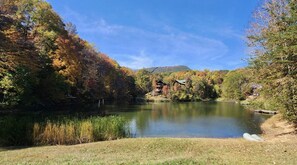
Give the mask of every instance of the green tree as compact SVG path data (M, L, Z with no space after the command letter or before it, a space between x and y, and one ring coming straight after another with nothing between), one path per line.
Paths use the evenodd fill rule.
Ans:
M245 98L243 90L245 84L246 85L248 83L247 79L244 74L237 70L238 71L230 71L226 76L223 82L222 87L222 96L225 98L239 100L241 100Z
M205 78L204 78L200 80L195 83L193 91L195 95L199 97L200 99L215 98L217 96L216 93L215 89L214 88L211 84L209 84Z
M152 76L150 72L145 70L146 69L142 69L138 71L137 72L135 78L135 82L138 89L141 94L144 94L150 92L152 89Z
M256 14L255 20L250 28L248 37L249 41L249 46L254 49L250 60L251 64L257 71L255 75L260 80L264 87L262 95L263 94L267 100L275 103L274 109L282 111L287 118L293 121L297 121L297 66L297 45L296 47L297 39L297 0L270 0L265 2L262 8L260 8Z

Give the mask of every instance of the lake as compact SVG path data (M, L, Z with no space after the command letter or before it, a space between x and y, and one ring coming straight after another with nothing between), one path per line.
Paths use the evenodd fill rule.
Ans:
M247 132L251 134L261 134L260 125L267 117L260 114L256 114L244 109L244 107L239 104L230 102L188 102L186 103L150 103L139 105L104 105L103 109L110 114L114 114L122 116L128 119L131 133L136 137L196 137L219 138L231 138L242 137L243 133Z

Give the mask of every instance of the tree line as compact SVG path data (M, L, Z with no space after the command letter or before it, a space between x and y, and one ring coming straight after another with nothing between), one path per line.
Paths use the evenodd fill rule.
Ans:
M167 83L168 89L164 89L163 94L166 97L172 100L179 101L190 101L205 100L214 99L221 96L222 90L222 86L223 80L228 71L211 71L207 70L201 71L195 71L191 70L185 71L174 72L152 73L144 69L137 71L135 76L136 86L141 89L138 90L143 92L143 94L150 92L153 92L156 86L155 82L160 81ZM184 80L185 84L180 87L174 87L176 80Z

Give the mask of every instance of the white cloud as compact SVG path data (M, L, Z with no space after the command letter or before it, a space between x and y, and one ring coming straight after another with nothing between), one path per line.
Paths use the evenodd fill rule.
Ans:
M97 44L101 48L100 50L119 62L121 65L136 69L146 67L161 65L176 65L181 64L188 65L193 68L207 62L219 60L226 56L230 49L221 41L217 39L202 36L199 34L190 33L182 31L176 28L162 23L153 25L155 30L114 24L108 22L102 18L93 18L84 16L77 13L66 7L66 14L61 13L67 20L71 20L77 27L78 32ZM159 26L160 30L157 29Z
M232 27L230 26L225 26L227 27L223 27L216 29L216 33L219 35L226 37L232 38L236 38L240 40L245 40L245 38L244 34L237 31Z
M81 29L79 31L83 33L86 33L97 34L95 33L107 35L115 34L120 28L121 30L121 26L111 25L107 24L105 20L104 19L100 19L99 21L95 20L89 23L83 23L83 25Z
M144 52L146 51L140 51L139 54L133 55L118 55L119 58L120 56L119 64L123 66L126 66L133 69L140 69L148 67L152 67L153 65L154 60L148 55Z
M105 20L101 18L97 19L87 17L78 13L67 7L65 7L65 13L63 13L63 15L64 19L68 20L72 20L75 25L77 25L79 32L86 33L90 33L94 34L95 33L104 34L108 35L113 33L117 31L117 30L121 28L121 26L113 25L109 25Z

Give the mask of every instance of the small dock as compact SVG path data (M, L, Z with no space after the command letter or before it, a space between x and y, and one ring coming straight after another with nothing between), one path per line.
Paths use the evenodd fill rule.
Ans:
M268 114L274 115L280 113L278 111L264 110L254 110L255 113L259 113Z

